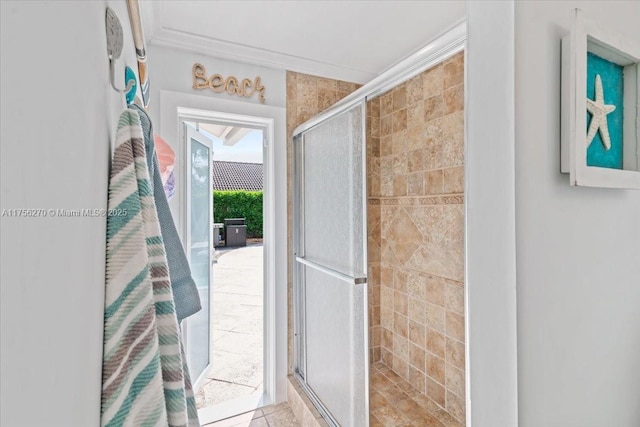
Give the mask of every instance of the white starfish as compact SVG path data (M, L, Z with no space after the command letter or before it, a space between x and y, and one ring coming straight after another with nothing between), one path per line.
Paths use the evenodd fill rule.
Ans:
M616 109L616 105L607 105L604 103L604 99L602 83L600 75L598 74L595 81L595 100L587 99L587 109L592 115L592 117L588 131L587 138L587 148L592 143L598 130L599 130L604 148L608 151L611 147L611 144L607 120L607 115Z

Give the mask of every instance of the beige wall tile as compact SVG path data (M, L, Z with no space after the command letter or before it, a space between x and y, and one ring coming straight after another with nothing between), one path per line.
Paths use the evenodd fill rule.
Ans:
M464 357L465 352L464 347L464 343L462 343L453 339L446 338L446 361L461 369L464 369Z
M392 153L392 137L390 133L389 135L381 137L380 140L380 157L390 156Z
M424 118L425 122L429 122L442 116L444 109L444 102L442 94L436 94L438 95L431 96L425 99L423 108L424 110Z
M434 355L430 353L426 353L426 372L428 377L444 386L445 383L445 361L439 357Z
M464 164L464 137L460 135L456 135L451 137L449 143L442 147L441 167L445 167L460 166Z
M405 108L407 104L407 99L406 86L402 85L392 91L392 106L394 112Z
M393 288L391 288L385 285L382 285L380 289L381 297L381 306L385 309L393 310L393 301L394 297L393 292Z
M426 285L427 289L427 302L443 307L444 307L445 286L444 279L436 276L428 276Z
M408 369L409 366L405 358L404 360L401 356L400 350L396 351L394 350L393 362L392 369L400 376L405 379L407 379L409 370Z
M422 325L426 325L426 303L422 300L412 296L413 297L409 297L408 304L408 316L412 321Z
M421 172L425 170L424 165L424 150L417 149L412 151L408 153L408 172L412 173L417 172ZM424 181L422 173L419 177L420 181ZM421 182L420 185L423 189L425 183Z
M392 128L393 132L400 132L407 129L407 112L406 108L405 108L392 112Z
M447 412L459 421L463 422L465 419L465 407L464 398L447 391L446 394L446 408Z
M415 272L410 272L406 275L407 279L407 294L422 301L426 301L426 275Z
M424 103L421 99L417 101L408 105L407 108L407 126L409 129L416 128L421 128L424 122Z
M443 193L463 193L464 189L464 170L463 166L459 166L450 168L443 169Z
M409 174L406 176L407 182L407 195L412 196L419 196L424 195L424 175L421 171L416 173Z
M393 288L394 286L394 276L393 269L389 268L390 267L381 266L380 271L380 280L381 285L389 288Z
M391 114L393 111L393 101L392 94L393 93L389 92L380 97L380 114L381 116L385 116Z
M426 356L426 352L423 348L416 345L410 342L409 343L409 359L410 365L422 372L425 372L426 362L425 364Z
M316 79L317 86L319 89L323 89L330 90L334 92L337 92L338 87L337 86L337 81L332 79L324 78L320 77Z
M447 336L458 340L464 343L465 331L464 324L464 320L463 316L449 311L446 311L446 334Z
M386 327L381 327L381 346L391 350L393 349L393 334L392 330Z
M393 272L393 285L394 289L404 293L407 293L407 286L406 288L407 280L407 274L405 271L394 269Z
M384 328L386 328L390 330L393 330L393 310L391 309L385 308L384 304L386 304L384 297L385 294L383 292L382 296L383 300L383 305L381 306L380 315L380 325Z
M464 106L464 101L463 88L462 84L458 84L460 85L453 86L447 89L443 92L443 97L444 107L443 114L447 115L454 112L463 110Z
M297 96L296 101L299 106L304 106L308 108L313 108L317 110L318 106L318 90L316 84L307 84L298 82L297 87Z
M443 65L440 64L426 71L422 74L423 80L423 97L426 98L441 93L444 87Z
M384 347L381 347L381 359L385 365L392 367L393 365L393 361L394 359L392 350Z
M446 350L446 342L444 334L428 328L426 330L426 349L430 352L442 358L445 358Z
M463 83L464 77L464 57L462 53L456 55L448 60L443 64L444 69L443 78L444 88L446 88Z
M407 103L410 104L416 103L419 101L423 100L423 79L421 75L419 75L409 80L406 84L406 91Z
M425 393L426 375L420 371L416 367L409 366L409 383L417 390L421 393Z
M408 339L408 318L398 312L394 312L394 317L393 330L396 335L404 339ZM396 342L394 338L394 352L395 348ZM402 358L406 360L406 357Z
M368 118L370 125L370 127L371 137L378 138L380 135L380 117L378 116L373 116L375 117L370 117ZM379 156L379 153L375 153L374 156ZM367 145L369 142L369 140L367 140Z
M393 177L393 192L394 196L403 196L407 195L407 176L405 175L398 175Z
M443 193L443 183L444 185L443 171L440 169L436 170L432 170L425 173L425 194L439 194Z
M445 288L445 308L450 311L460 314L464 314L464 285L463 283L447 280Z
M406 316L408 315L408 299L407 294L399 291L394 291L394 311L403 315Z
M431 170L440 169L443 164L443 159L444 147L440 144L433 140L428 140L423 151L423 162L425 170Z
M409 357L408 338L405 337L397 333L394 333L393 340L393 346L394 354L402 360L408 363ZM406 320L400 319L400 323ZM404 317L405 316L396 315L400 317ZM399 372L398 374L402 376Z
M337 80L337 85L338 91L350 93L354 91L360 87L360 85L355 83Z
M431 329L441 333L445 333L445 312L444 308L433 304L427 303L426 308L426 326Z
M445 380L446 389L460 396L465 396L465 377L464 370L460 369L449 363L446 363L445 370L446 377Z
M403 175L408 173L408 153L404 152L400 152L392 156L393 166L393 172L394 176ZM401 194L394 194L394 196L401 196ZM395 142L394 145L395 147Z
M424 325L413 320L409 320L409 338L410 342L422 348L426 348L426 331Z
M393 130L392 125L392 115L390 114L388 115L382 116L380 120L380 133L381 137L387 136L391 134Z
M426 395L435 402L442 407L445 407L446 402L445 395L445 388L441 385L431 379L427 375L426 382Z

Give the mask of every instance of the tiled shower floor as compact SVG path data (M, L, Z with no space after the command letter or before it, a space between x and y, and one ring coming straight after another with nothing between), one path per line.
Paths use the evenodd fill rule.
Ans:
M370 365L370 406L371 410L370 427L463 427L463 425L452 417L432 401L422 394L381 362Z

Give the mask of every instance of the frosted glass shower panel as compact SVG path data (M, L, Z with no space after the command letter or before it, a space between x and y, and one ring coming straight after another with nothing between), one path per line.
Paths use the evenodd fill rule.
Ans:
M363 308L366 304L365 294L366 285L362 284L356 285L309 267L304 267L306 281L305 302L306 310L307 363L306 381L325 407L342 426L365 426L368 418L366 398L368 394L366 360L366 331L367 325Z
M304 222L304 257L309 261L320 264L347 275L357 277L365 275L363 247L364 230L363 205L364 201L363 162L364 137L363 130L363 107L359 105L314 127L304 134L303 164Z

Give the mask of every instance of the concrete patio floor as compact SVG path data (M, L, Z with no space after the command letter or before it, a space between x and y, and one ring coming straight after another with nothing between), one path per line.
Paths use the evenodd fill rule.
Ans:
M262 244L251 244L240 248L216 248L213 267L213 304L211 316L211 326L213 330L213 353L211 368L203 385L196 395L197 408L202 408L239 398L246 397L262 390L263 374L263 249Z

